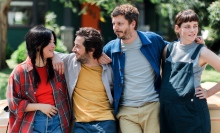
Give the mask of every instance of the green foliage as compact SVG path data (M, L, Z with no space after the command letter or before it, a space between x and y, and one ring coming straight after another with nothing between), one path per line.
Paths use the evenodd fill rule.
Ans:
M13 52L12 56L11 54L11 59L15 61L16 63L20 63L24 61L26 58L27 57L26 44L25 42L22 42L19 46L17 50ZM62 41L59 39L57 39L57 43L55 51L64 53L68 53L67 51L67 47L63 45Z
M54 31L58 37L60 34L60 27L56 22L56 17L57 17L55 13L53 12L47 12L45 18L45 27Z
M175 18L175 15L179 12L186 9L191 9L195 11L198 15L200 20L199 25L201 30L207 30L209 31L208 38L205 40L207 45L211 46L214 42L220 38L220 12L220 1L218 0L194 0L196 1L190 0L150 0L152 3L156 5L156 12L163 18L161 18L165 26L163 26L168 28L166 29L165 29L170 37L173 31L174 22Z
M57 39L57 43L55 51L63 53L68 53L67 48L64 44L63 46L63 42L59 39Z
M27 55L26 48L26 44L27 43L23 42L18 46L18 49L13 52L11 56L11 59L18 63L24 62L23 61L26 59Z
M215 69L209 65L208 64L205 70L202 75L201 80L201 82L219 82L220 80L220 72L219 74L216 70L215 72Z
M55 1L59 1L64 4L65 7L67 7L71 8L74 13L77 13L78 11L79 15L80 15L88 10L86 10L87 7L85 6L82 10L80 5L79 7L79 4L87 3L98 6L99 7L104 10L101 11L101 17L105 16L106 15L110 16L109 15L111 12L117 5L122 4L128 3L133 4L140 3L144 1L145 0L53 0Z
M10 59L11 55L13 51L9 45L8 43L6 46L6 59Z
M214 31L216 31L216 34L220 34L220 28L219 30L220 24L220 1L216 1L212 3L211 4L208 8L209 16L208 15L210 22L210 24L213 29L219 29Z
M0 100L5 99L6 99L6 92L8 80L10 74L12 70L13 69L6 68L5 69L1 69L0 72Z

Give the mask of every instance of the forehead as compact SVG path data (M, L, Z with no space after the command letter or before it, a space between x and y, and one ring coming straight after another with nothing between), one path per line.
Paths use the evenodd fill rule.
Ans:
M51 40L55 39L54 38L54 35L52 33L51 35Z
M112 21L113 23L122 22L126 22L127 21L124 16L120 15L117 16L113 17L112 16Z
M76 36L74 43L78 45L83 45L83 43L85 40L85 38L81 36Z
M198 25L198 22L196 21L190 21L192 22L187 21L189 22L183 22L182 25Z

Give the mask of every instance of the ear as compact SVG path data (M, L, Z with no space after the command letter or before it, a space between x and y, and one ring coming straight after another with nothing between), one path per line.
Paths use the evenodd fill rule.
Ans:
M130 25L134 28L136 25L136 21L133 20Z
M95 50L94 48L91 48L91 51L88 52L91 57L93 57L93 54Z
M180 29L181 28L177 25L175 25L174 29L176 33L179 33Z

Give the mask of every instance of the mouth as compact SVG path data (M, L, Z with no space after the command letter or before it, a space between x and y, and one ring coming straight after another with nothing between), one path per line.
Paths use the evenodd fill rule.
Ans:
M115 31L115 33L124 33L121 31Z
M53 53L54 53L54 50L48 50Z
M194 37L195 35L195 34L191 34L187 36Z

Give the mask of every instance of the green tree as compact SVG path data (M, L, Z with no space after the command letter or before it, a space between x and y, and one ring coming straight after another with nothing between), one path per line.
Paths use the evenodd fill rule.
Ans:
M210 6L208 8L209 16L208 16L210 24L209 26L210 28L210 35L208 39L209 39L209 41L213 42L213 43L210 48L213 51L217 53L219 52L220 47L219 43L220 45L220 27L219 29L220 25L220 1L218 0L219 1L212 2Z
M7 36L7 16L8 10L10 3L11 0L0 0L0 56L1 54L0 59L0 69L1 69L7 66L5 61L6 59L6 52Z
M101 12L101 17L106 16L104 15L109 15L111 12L117 5L127 3L133 4L140 3L141 3L145 0L53 0L55 1L59 1L64 4L65 7L67 7L71 8L73 12L77 13L78 11L79 15L85 12L86 12L87 6L85 6L82 10L80 5L79 7L79 4L87 3L90 4L95 5L101 8L102 9L104 9Z
M156 4L156 12L165 20L164 22L166 23L166 27L168 27L167 31L170 36L173 36L174 34L173 30L174 24L175 15L180 11L184 10L185 9L193 9L198 15L200 19L200 29L205 29L203 28L209 26L210 21L209 20L209 15L208 8L213 1L214 0L194 0L196 1L190 0L149 0L153 3Z

